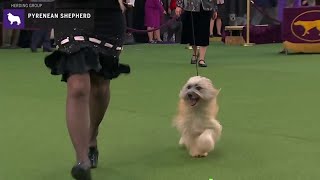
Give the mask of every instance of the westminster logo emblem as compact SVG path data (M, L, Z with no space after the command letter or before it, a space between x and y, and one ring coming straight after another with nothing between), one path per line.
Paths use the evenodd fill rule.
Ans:
M3 27L6 29L24 29L25 27L25 10L21 9L4 9L3 12Z
M320 10L310 10L312 11L307 11L300 14L292 21L291 28L292 34L297 38L304 41L309 42L320 42Z

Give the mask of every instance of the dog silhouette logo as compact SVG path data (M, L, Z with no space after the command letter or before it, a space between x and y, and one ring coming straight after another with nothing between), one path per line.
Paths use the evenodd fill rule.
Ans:
M4 9L3 14L3 24L5 29L24 29L25 27L25 10L23 9Z
M291 26L291 30L294 36L299 39L306 42L320 42L320 10L310 10L312 11L307 11L300 14L293 20Z
M10 13L6 14L8 15L8 19L10 23L10 25L14 25L12 24L16 22L18 26L19 25L21 24L21 20L19 16L14 16L14 15Z

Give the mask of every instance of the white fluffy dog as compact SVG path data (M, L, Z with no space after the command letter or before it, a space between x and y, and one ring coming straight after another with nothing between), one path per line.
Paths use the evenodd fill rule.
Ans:
M179 95L180 99L179 104L178 113L174 121L174 125L178 130L181 135L179 145L186 147L192 157L206 157L210 151L214 150L215 144L219 139L222 131L222 127L217 119L216 119L218 111L217 97L220 90L216 89L208 78L197 76L190 78L181 90Z
M9 22L10 20L10 25L13 25L14 22L18 23L16 24L19 25L21 24L21 20L19 16L14 16L13 14L9 13L7 14L8 18Z

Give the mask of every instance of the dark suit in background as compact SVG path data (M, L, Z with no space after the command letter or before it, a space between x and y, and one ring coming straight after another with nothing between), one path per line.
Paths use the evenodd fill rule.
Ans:
M50 35L51 31L47 30L36 30L32 32L31 46L31 50L32 52L36 52L38 47L42 44L43 50L43 51L47 52L51 52L51 46Z

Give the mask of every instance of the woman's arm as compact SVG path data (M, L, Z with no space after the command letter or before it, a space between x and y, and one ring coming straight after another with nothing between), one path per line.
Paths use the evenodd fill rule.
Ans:
M153 0L153 2L158 9L159 9L161 13L164 13L165 11L162 4L159 0Z
M219 12L218 11L217 1L215 0L212 1L213 12L215 13Z

